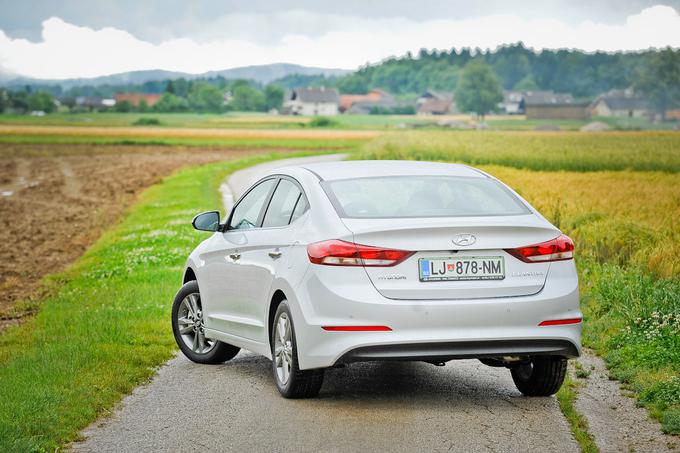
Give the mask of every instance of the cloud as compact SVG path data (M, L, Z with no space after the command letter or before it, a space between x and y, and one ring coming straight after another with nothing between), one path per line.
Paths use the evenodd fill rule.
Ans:
M494 48L501 44L521 41L532 48L576 48L588 51L642 50L652 47L680 47L680 15L673 7L657 5L628 16L624 23L610 24L588 21L572 24L556 19L528 19L508 14L494 15L456 20L448 19L417 21L405 18L371 18L296 11L268 14L232 14L215 19L229 36L211 34L206 37L170 39L157 43L144 41L123 30L109 27L96 29L70 24L56 16L42 22L42 39L37 42L12 38L0 30L0 66L9 71L37 78L90 77L132 70L162 69L195 73L246 65L285 62L327 67L355 68L363 64L425 48L445 49L467 47ZM270 29L286 29L286 34L262 39Z

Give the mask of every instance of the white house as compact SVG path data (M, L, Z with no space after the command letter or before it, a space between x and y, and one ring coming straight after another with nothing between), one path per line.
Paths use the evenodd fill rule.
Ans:
M504 113L509 115L518 114L523 114L524 112L522 108L522 101L524 97L524 93L520 91L514 91L504 90L504 97L503 101L499 105L499 109Z
M339 114L339 106L340 98L336 89L320 88L294 88L288 95L284 103L284 111L293 115L318 116L330 116Z

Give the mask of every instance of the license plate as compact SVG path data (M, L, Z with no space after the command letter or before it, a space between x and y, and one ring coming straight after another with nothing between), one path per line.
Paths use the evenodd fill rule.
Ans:
M419 273L420 281L435 281L468 280L503 280L505 275L504 260L502 256L466 257L449 257L423 258L419 259Z

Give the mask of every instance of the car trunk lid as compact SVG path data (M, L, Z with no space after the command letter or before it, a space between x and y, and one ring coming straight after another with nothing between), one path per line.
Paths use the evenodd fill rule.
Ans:
M509 254L504 250L543 242L557 237L560 232L551 225L534 215L413 219L342 219L354 235L354 242L358 244L395 249L414 251L414 255L392 267L364 267L376 289L386 298L415 300L438 299L465 299L506 297L530 295L539 292L545 283L550 262L525 263ZM448 269L442 280L424 280L433 277L423 270L426 266L435 273ZM491 272L481 272L482 267L488 265ZM476 265L481 270L478 274L471 274ZM464 269L460 276L456 272L456 267Z

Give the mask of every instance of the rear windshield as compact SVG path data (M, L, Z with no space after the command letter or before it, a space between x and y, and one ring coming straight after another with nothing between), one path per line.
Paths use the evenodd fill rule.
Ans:
M442 176L387 176L325 181L323 187L341 217L352 218L386 218L431 217L495 216L528 214L529 211L524 204L501 184L490 178Z

